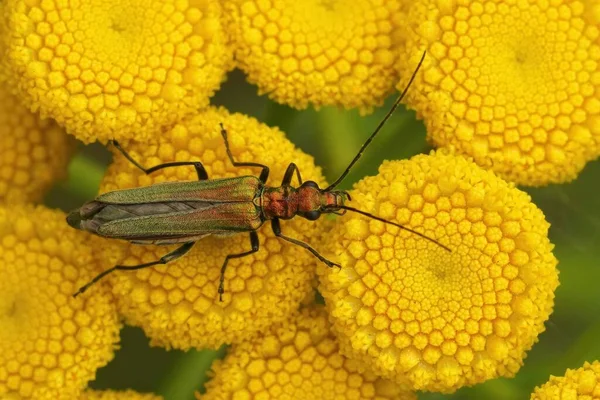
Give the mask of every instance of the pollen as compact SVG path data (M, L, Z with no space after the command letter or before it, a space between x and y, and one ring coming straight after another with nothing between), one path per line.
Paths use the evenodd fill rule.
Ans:
M548 239L548 225L543 214L531 201L530 196L490 172L482 169L471 161L443 150L426 155L418 155L409 160L384 162L377 176L363 179L351 190L352 206L402 225L446 245L452 252L413 233L348 212L325 239L327 247L343 267L339 269L317 268L321 278L320 290L325 298L342 353L368 366L381 376L414 389L447 393L494 378L515 376L527 352L537 340L553 308L554 291L558 284L557 260L552 253L553 246Z
M403 87L423 50L428 50L424 65L407 97L407 102L425 122L429 141L439 147L453 146L461 153L472 157L477 164L494 171L505 179L523 185L539 186L567 182L575 178L587 163L600 155L600 35L597 7L591 1L566 1L540 2L529 0L514 2L495 0L474 1L456 0L449 6L443 6L432 0L420 0L403 16L407 21L401 53L412 62L397 62L401 78L398 87Z
M233 346L224 360L215 362L212 369L212 379L206 385L207 393L201 396L197 394L197 399L208 400L245 399L271 399L275 398L293 400L315 399L326 400L416 400L417 396L413 393L401 390L398 386L367 371L362 372L358 363L350 360L340 354L335 338L330 329L325 310L320 306L302 310L287 322L278 324L271 327L259 338Z
M223 302L219 301L218 288L221 267L227 255L251 251L248 232L225 236L203 237L186 256L167 265L130 272L122 271L110 275L120 311L131 324L142 327L154 344L170 348L218 348L224 343L233 343L245 340L288 316L312 290L316 259L307 249L277 239L267 222L259 231L260 250L252 255L230 260L225 274ZM236 162L257 162L270 166L268 185L279 186L288 164L293 161L297 164L305 180L311 179L323 185L321 170L315 166L312 158L295 148L278 129L265 126L254 119L240 114L231 114L221 108L210 108L204 112L185 120L159 135L151 142L131 142L122 144L132 157L147 167L173 161L202 161L210 179L253 175L258 176L260 168L234 167L227 155L219 124L227 129L231 151ZM115 161L109 168L101 186L101 192L148 185L171 180L198 180L193 166L162 169L148 176L137 169L116 151ZM115 249L107 247L106 269L115 264L134 265L157 260L174 247L125 245ZM282 234L316 245L313 238L320 226L319 221L311 222L298 217L282 223ZM255 188L240 185L239 192L251 199L255 196ZM222 215L228 221L235 217L243 227L246 215ZM218 226L203 227L208 233L218 231ZM294 177L291 185L298 185Z
M600 399L600 362L596 361L591 363L585 362L581 368L575 369L567 369L565 375L560 377L555 376L551 376L548 382L536 388L532 394L530 400L537 400L572 399L591 400Z
M0 397L4 399L23 398L46 399L77 399L89 381L93 380L97 369L105 365L112 359L114 349L118 340L120 325L113 299L105 286L98 285L94 296L73 298L72 294L94 276L92 249L88 244L89 235L74 231L65 222L65 214L38 206L14 206L0 208L0 306Z
M66 176L68 162L74 146L74 142L57 124L50 120L41 118L24 107L18 99L9 93L7 87L0 82L0 200L13 203L34 202L39 202L52 184Z
M232 64L232 53L227 45L224 31L220 21L222 9L218 0L194 2L171 0L88 1L81 3L42 1L11 0L6 2L4 12L10 34L3 37L7 47L6 58L8 78L29 108L40 111L43 116L50 116L85 143L97 140L136 138L142 141L157 133L163 126L172 124L206 106Z
M77 400L163 400L163 397L158 395L147 393L139 393L132 390L119 391L107 390L103 391L91 390L86 390Z
M398 80L394 67L397 60L395 44L399 24L399 0L388 1L360 0L351 2L338 0L282 1L255 1L227 0L226 13L229 20L229 30L232 32L237 64L247 75L249 81L257 85L259 94L266 94L275 101L301 109L310 105L315 106L332 105L353 108L358 107L364 112L371 111L374 106L380 105L385 97L393 91L393 82Z

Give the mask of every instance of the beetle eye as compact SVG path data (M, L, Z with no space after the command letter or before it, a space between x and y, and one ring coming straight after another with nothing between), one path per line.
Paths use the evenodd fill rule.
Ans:
M302 214L303 217L311 221L317 220L321 215L321 212L319 211L309 211Z
M313 181L305 181L302 186L304 186L316 188L318 189L319 187L317 183Z

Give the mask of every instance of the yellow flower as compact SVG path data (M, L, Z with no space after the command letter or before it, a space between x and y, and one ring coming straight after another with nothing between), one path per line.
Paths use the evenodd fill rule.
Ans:
M600 399L600 362L596 361L592 363L585 362L582 368L574 369L567 369L565 376L561 377L551 376L549 381L542 386L536 387L530 398L532 400L589 400Z
M120 391L116 391L108 390L104 391L88 390L79 397L79 400L163 400L163 397L154 394L146 393L138 393L132 390Z
M520 184L536 186L570 181L576 177L586 163L600 156L600 14L590 2L557 0L553 2L488 0L482 1L457 0L450 2L419 0L408 10L404 45L401 52L414 61L397 63L402 80L397 87L403 87L423 50L428 51L424 66L407 98L407 102L425 121L430 142L441 147L452 145L461 153L471 156L479 165L492 169L506 179Z
M21 202L37 202L41 200L45 193L55 181L65 177L70 155L74 147L74 141L60 128L53 121L46 119L40 119L38 115L32 113L21 104L19 99L8 93L6 86L0 83L0 201Z
M293 311L312 289L316 258L307 250L276 238L268 223L259 231L260 251L253 255L229 261L225 277L225 293L221 303L217 292L221 267L227 255L251 250L248 234L244 233L223 238L205 237L184 257L165 266L142 269L135 272L117 272L111 275L119 310L131 324L142 327L155 345L185 349L210 347L217 348L222 344L242 341L271 325L284 319ZM236 168L229 162L218 123L223 123L228 132L231 150L236 161L259 162L271 166L269 185L279 186L284 172L289 162L294 161L302 172L303 179L324 183L320 170L314 166L312 158L296 149L279 130L268 127L251 118L238 114L229 114L226 110L211 108L205 112L184 121L157 137L158 143L123 143L123 147L137 160L147 167L170 161L202 161L210 179L259 174L259 168ZM110 166L101 188L102 192L123 188L139 187L169 180L197 180L196 172L192 166L163 169L147 176L133 166L122 156L116 153L115 162ZM157 260L173 247L126 245L118 249L108 248L105 267L110 267L112 263L131 265ZM310 243L318 224L298 217L290 221L282 221L282 234Z
M403 225L437 240L450 248L450 252L416 235L349 212L326 239L328 248L335 253L333 259L343 266L342 270L319 268L321 289L333 322L333 329L339 339L342 353L371 367L378 374L415 389L432 391L449 392L499 376L513 376L521 366L526 353L537 340L553 307L554 291L558 284L557 263L547 236L549 225L527 194L464 158L442 150L403 161L385 162L376 177L365 178L350 192L353 206Z
M85 243L90 236L76 232L66 225L64 214L41 207L24 206L0 207L0 308L0 398L69 399L77 398L90 380L95 377L95 371L106 364L112 357L120 326L113 300L105 286L99 286L94 296L76 299L71 298L74 291L94 275L89 266L92 262L92 248Z
M360 366L354 361L348 359L339 353L338 346L327 322L327 314L321 306L310 309L304 309L289 322L274 325L259 338L233 346L224 360L214 362L212 369L213 379L206 384L207 393L201 397L198 393L196 398L206 400L245 399L267 400L272 399L302 400L307 399L334 400L365 400L372 399L417 400L414 393L401 391L399 387L369 372L359 372Z
M232 34L238 66L248 75L248 80L258 85L260 95L266 93L275 101L298 108L306 108L309 103L315 106L332 105L348 107L360 107L362 111L370 111L374 105L379 105L392 90L397 77L394 66L397 61L394 45L396 31L402 22L398 17L399 1L360 0L349 2L336 0L286 1L260 0L250 1L238 0L228 0L229 30Z
M97 0L79 3L43 1L8 0L6 4L5 17L9 20L8 49L7 59L10 69L10 78L29 107L55 119L71 133L86 142L111 138L133 138L144 140L156 133L161 127L171 124L207 105L208 99L219 86L232 62L232 52L225 44L225 35L220 22L221 8L218 0L207 0L190 4L186 0L150 1L130 0L109 2Z

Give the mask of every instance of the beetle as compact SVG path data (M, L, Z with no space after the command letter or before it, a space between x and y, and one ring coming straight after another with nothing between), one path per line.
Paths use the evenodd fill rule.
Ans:
M124 239L136 244L154 244L158 245L183 244L178 248L155 261L131 266L117 265L100 273L75 293L74 297L84 292L97 281L115 270L135 270L168 263L186 255L197 241L209 235L227 235L248 232L251 250L226 256L221 268L218 292L220 301L224 292L224 277L229 260L247 256L260 250L257 231L267 220L271 221L272 230L277 237L306 249L329 267L342 266L327 259L311 246L305 242L283 235L279 221L299 216L314 221L326 212L340 214L351 211L405 230L437 244L446 250L451 250L435 240L409 228L347 205L351 198L347 191L335 189L345 177L398 106L414 79L425 58L424 53L408 84L385 116L338 179L326 188L322 190L315 181L302 181L299 169L294 162L289 164L279 187L266 186L270 167L259 163L235 161L230 149L226 130L221 122L220 128L228 157L235 167L261 167L260 176L244 176L220 179L210 179L202 163L197 161L171 162L145 168L129 155L115 140L111 142L131 163L147 174L169 167L194 166L199 181L178 181L161 183L139 188L118 190L103 194L67 215L67 221L70 226L107 238ZM300 187L292 187L291 182L295 175L300 183Z

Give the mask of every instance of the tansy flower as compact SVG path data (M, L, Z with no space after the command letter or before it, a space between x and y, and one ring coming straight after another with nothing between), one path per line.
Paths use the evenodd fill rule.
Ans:
M331 332L326 313L321 306L310 309L304 309L290 321L274 325L256 339L233 346L224 360L215 361L212 368L213 379L206 384L207 393L203 396L197 395L197 399L208 400L245 399L267 400L272 399L302 400L307 399L334 400L365 400L372 399L417 400L414 393L401 391L397 386L369 372L360 373L358 364L340 354L335 338Z
M551 376L549 381L541 386L536 387L530 398L532 400L589 400L600 399L600 362L596 361L592 363L585 362L582 368L574 369L567 369L565 376L559 377Z
M71 400L78 397L88 382L95 377L95 371L106 364L112 357L120 326L113 301L105 286L99 284L94 296L75 299L71 296L77 288L93 276L93 272L87 268L92 263L92 249L86 242L90 236L76 232L65 224L63 213L39 207L25 206L0 207L0 308L0 398L22 398Z
M23 202L36 202L41 200L45 193L55 181L65 176L70 154L74 146L74 141L60 128L52 120L42 119L37 115L32 113L21 104L19 99L8 93L6 86L0 83L0 201Z
M222 344L242 341L288 316L311 291L316 259L308 250L275 238L269 223L259 230L260 251L247 257L230 260L225 276L223 302L219 301L218 287L221 267L227 255L249 251L251 247L248 234L244 233L225 237L205 237L183 258L163 266L131 271L119 271L110 275L120 311L132 325L141 326L155 345L184 349L209 347L216 348ZM210 179L260 174L259 168L239 168L233 166L227 156L219 125L226 127L233 157L236 161L257 162L271 166L268 185L279 186L288 163L294 161L298 166L304 179L323 183L321 172L314 166L312 158L296 149L279 130L268 127L251 118L238 114L230 114L223 109L210 108L205 112L185 120L157 137L157 143L122 143L132 157L146 167L173 161L202 161ZM114 149L115 161L109 168L100 192L144 186L169 180L198 180L196 173L192 166L162 169L146 176ZM174 247L127 245L119 249L107 248L106 269L115 263L133 265L157 260ZM282 234L310 243L320 224L298 217L288 221L282 221ZM240 183L240 190L252 193L255 189ZM84 296L94 296L93 289ZM118 242L106 240L107 245Z
M163 397L154 394L146 393L138 393L132 390L120 391L116 391L108 390L104 391L88 390L83 393L79 398L79 400L163 400Z
M161 127L171 124L207 105L208 99L219 86L232 61L232 53L225 44L225 36L220 22L221 8L218 0L194 2L175 0L156 0L148 2L139 0L68 2L9 0L6 4L4 13L9 25L7 62L10 68L10 78L29 107L55 119L84 142L112 138L133 138L144 140L159 131Z
M402 79L397 87L403 87L424 49L428 52L424 65L407 97L407 102L424 119L430 141L437 146L453 146L461 153L471 156L479 165L492 169L506 179L525 185L542 185L573 180L586 163L600 156L600 14L591 1L561 1L543 2L528 0L518 2L497 0L440 2L433 0L419 0L411 6L405 18L407 22L402 54L414 61L396 63Z
M285 1L262 0L258 1L228 0L225 6L230 20L228 30L232 33L238 66L248 75L248 80L258 85L259 93L267 93L273 100L298 108L306 108L309 103L315 106L334 105L349 107L358 107L367 112L380 103L393 89L393 82L398 79L393 65L397 62L394 44L399 23L399 0L388 1L362 0L349 2L335 0Z
M451 252L412 233L349 212L325 239L334 259L343 266L341 270L320 268L321 290L329 310L342 353L374 369L375 373L412 388L422 390L448 392L499 376L513 376L521 366L526 353L537 340L553 307L554 291L558 284L557 263L547 236L549 225L527 194L462 157L441 150L404 161L384 162L377 176L365 178L350 192L353 206L415 230L449 247Z

